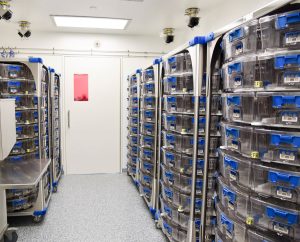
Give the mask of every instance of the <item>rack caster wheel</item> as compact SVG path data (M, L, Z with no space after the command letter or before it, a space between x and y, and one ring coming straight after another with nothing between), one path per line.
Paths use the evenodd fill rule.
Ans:
M33 219L34 224L35 223L39 223L43 220L43 216L41 215L37 216L34 216Z
M161 229L161 226L159 222L156 222L155 224L157 229Z
M53 188L53 193L57 193L58 189L57 185L56 187L55 185Z
M18 239L18 235L16 229L10 228L12 229L8 229L4 235L3 241L6 242L16 242Z

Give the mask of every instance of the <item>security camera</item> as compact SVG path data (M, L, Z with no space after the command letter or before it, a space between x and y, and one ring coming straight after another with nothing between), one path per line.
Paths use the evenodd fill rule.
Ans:
M199 8L189 8L185 10L185 15L188 16L188 27L193 28L194 28L194 27L199 25L200 17L198 16L199 14L199 10L200 12Z
M30 25L30 22L26 21L20 21L19 24L20 29L18 31L18 35L22 38L29 38L31 35L31 30L29 29Z
M11 10L10 9L10 3L9 5L10 0L6 0L8 1L0 1L0 19L3 19L7 21L11 19L13 14Z
M168 44L173 42L175 37L174 34L174 29L172 28L165 28L163 31L162 37L163 35L165 42L166 43Z

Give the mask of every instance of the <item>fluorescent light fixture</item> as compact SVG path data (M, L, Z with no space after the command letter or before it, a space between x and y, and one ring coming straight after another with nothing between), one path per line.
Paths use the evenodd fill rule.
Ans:
M52 16L57 27L63 27L80 28L84 28L109 29L124 30L126 27L129 21L128 19L107 18L99 17L92 17L70 16Z

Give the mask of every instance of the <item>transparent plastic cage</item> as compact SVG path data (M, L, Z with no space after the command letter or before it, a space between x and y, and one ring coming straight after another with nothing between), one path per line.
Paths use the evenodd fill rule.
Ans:
M291 203L283 203L277 200L271 199L262 199L254 197L250 197L251 207L251 212L247 220L251 221L254 226L261 228L267 229L274 232L291 237L296 241L300 239L300 228L299 219L300 213L299 206Z
M136 96L138 93L138 89L137 85L133 85L135 86L131 86L129 89L129 95L132 96Z
M256 52L259 45L260 40L258 37L258 20L254 20L250 22L249 22L231 30L231 31L225 34L223 38L223 48L226 61L227 60L234 58L247 53Z
M131 146L129 145L127 146L128 150L128 154L130 154L132 156L138 156L139 148L136 146Z
M243 187L247 188L251 188L252 165L252 161L247 158L243 157L242 156L224 149L219 149L219 170L225 181L228 183L236 184Z
M255 101L256 101L254 93L250 92L251 93L229 94L222 94L223 111L223 115L226 120L233 122L253 122L255 119L256 112Z
M154 172L154 164L148 161L141 158L140 159L140 164L141 168L143 171L144 172L150 174L152 174L153 176Z
M153 135L151 136L155 135L156 127L157 126L153 123L142 123L141 126L141 133L145 135Z
M192 179L190 175L187 175L179 173L171 169L169 169L162 165L161 167L162 173L162 178L166 185L168 185L176 188L182 192L186 193L190 193L191 191L192 183ZM202 193L203 181L201 178L198 178L196 182L196 190L197 195ZM211 174L208 179L208 189L212 189L213 188L215 184L215 180Z
M264 17L259 20L261 30L261 34L262 48L265 49L275 49L282 48L299 49L300 45L300 32L299 34L300 27L300 19L299 15L300 11L298 10Z
M265 232L259 231L259 232L255 230L250 230L248 229L247 233L248 237L248 241L251 242L280 242L284 241L287 242L291 242L293 241L289 238L281 236L277 236L269 232L263 231Z
M194 116L190 115L174 114L170 114L164 113L163 116L165 129L169 131L172 131L183 134L193 134L194 126ZM216 116L211 116L211 121L210 119L211 127L211 132L215 134L216 133L218 132L218 129L220 117ZM198 127L199 125L199 133L204 133L205 130L206 120L205 116L199 116Z
M181 93L182 94L193 93L194 88L192 87L194 86L193 81L193 75L191 74L182 74L184 75L173 76L169 76L165 77L163 81L164 83L164 93L167 94Z
M151 163L155 163L155 155L154 151L148 148L145 148L141 147L140 152L140 158L146 161Z
M155 146L155 138L152 136L141 135L140 143L142 147L147 148L149 148L154 150Z
M141 99L140 105L142 106L139 106L143 109L154 109L156 106L156 98L153 96L143 96Z
M39 134L39 126L36 124L32 125L20 125L16 127L16 134L17 140L32 138L37 137Z
M143 83L141 86L141 91L142 95L150 95L155 94L155 83L153 82L145 82L147 83Z
M182 53L178 54L168 58L168 60L164 62L164 67L165 73L166 75L175 74L181 73L192 72L192 63L191 58L189 53Z
M254 158L258 158L259 155L256 146L256 138L254 134L253 129L252 127L248 127L228 124L228 123L221 122L222 142L222 146L223 146L230 150L235 151L245 156Z
M139 122L139 121L138 117L129 117L129 125L135 127L133 126L138 126Z
M142 80L144 83L149 82L155 81L154 80L155 76L154 75L154 70L152 69L147 69L143 71L142 74L142 78L143 76Z
M256 129L257 137L258 142L257 143L259 154L259 158L265 161L272 162L294 165L300 166L300 157L299 153L300 141L300 133L291 131L281 131L261 129Z
M129 86L136 85L137 85L138 80L136 75L132 75L134 76L130 76L128 82L129 80Z
M154 110L141 110L141 120L144 122L155 122L156 118L156 111Z
M134 135L129 135L128 138L129 145L134 146L138 145L138 138L139 140L138 136Z
M222 68L223 78L224 82L223 86L224 90L246 89L253 88L262 87L260 81L259 83L260 77L260 73L259 64L256 55L248 55L239 58L231 62L224 64Z
M17 94L24 94L22 95L29 94L35 94L35 90L36 90L34 81L16 80L0 80L0 90L2 94L2 95Z
M247 192L240 189L232 185L226 185L224 180L220 177L218 179L218 197L223 208L226 213L232 216L235 216L243 220L247 217L250 206L249 198L249 194Z
M37 138L34 139L20 140L19 140L16 142L11 151L10 155L20 155L37 151L37 150L39 146L39 139Z
M163 215L168 217L174 223L182 227L187 228L188 226L189 216L190 215L182 212L180 212L178 211L177 207L176 207L170 203L169 203L162 198L160 198L160 202Z
M28 79L32 80L33 78L31 73L28 67L22 64L10 64L0 63L0 78L3 79Z
M294 51L282 51L269 54L261 55L258 57L260 65L261 82L262 82L264 86L270 89L294 89L300 87L300 74L299 70L300 64L300 50Z
M179 226L177 226L172 223L166 218L162 218L162 229L164 233L169 239L171 241L181 242L185 242L187 238L187 232L179 228Z
M230 241L235 242L239 242L246 241L246 226L239 220L232 217L230 217L221 209L220 204L216 204L217 224L217 226L223 236Z
M162 149L162 161L165 166L173 169L181 173L190 174L192 173L193 158L190 156L170 151L163 148ZM203 174L204 165L204 161L203 157L199 157L197 161L197 172L198 176ZM213 172L216 168L217 162L217 158L211 158L210 156L209 161L209 165L208 170L209 172Z
M300 204L300 169L288 169L284 166L280 166L280 168L276 168L279 166L269 166L258 164L253 164L253 187L254 191L264 196L269 196L289 201L295 203Z
M138 127L133 127L135 126L131 127L128 127L129 131L129 134L132 135L137 135L138 133Z
M257 120L265 124L282 125L288 125L292 127L294 126L296 127L300 125L300 92L274 92L272 93L257 93Z
M139 102L139 98L137 97L130 97L129 100L129 107L138 107Z
M148 185L146 186L152 187L153 176L150 174L149 174L141 169L140 168L139 174L140 172L140 177L141 183L144 185Z
M38 111L36 110L25 110L23 111L16 111L15 115L16 119L16 123L19 124L30 124L37 123L38 121ZM44 115L41 119L42 121L46 121L45 116L47 115Z

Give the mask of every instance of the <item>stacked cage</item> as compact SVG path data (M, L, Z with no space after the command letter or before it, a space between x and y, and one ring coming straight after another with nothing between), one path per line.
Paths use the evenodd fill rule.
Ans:
M128 137L127 135L128 141L128 147L127 145L128 150L127 159L128 157L127 166L127 174L131 176L134 182L137 184L139 167L139 149L140 151L139 144L139 134L140 112L140 106L139 108L140 102L139 97L140 89L139 84L140 86L140 75L138 70L138 73L130 76L128 76Z
M139 185L140 193L144 198L149 208L153 208L154 191L155 181L156 173L155 175L156 167L156 152L157 131L156 133L157 125L157 100L158 84L155 78L153 66L141 71L141 81L140 88L141 92L140 105L140 152L139 161L140 165L139 176Z
M53 191L56 192L57 190L58 183L63 171L62 165L61 152L61 138L60 115L60 100L61 102L60 93L60 75L56 74L53 68L50 70L51 74L51 100L52 104L51 108L52 118L52 169L53 182L52 180Z
M49 82L49 74L47 68L41 68L40 61L33 58L26 63L18 62L6 62L4 61L0 63L0 77L1 81L0 94L1 98L15 99L16 134L17 140L9 155L5 160L11 164L24 163L28 160L37 159L49 159L49 133L48 112L49 94L48 90ZM7 210L9 215L16 216L33 208L38 199L40 193L43 193L44 203L48 200L51 193L50 170L48 170L43 176L40 184L35 187L6 190L7 204ZM38 70L38 75L33 75L32 70ZM40 80L35 80L36 76L40 76ZM30 212L32 216L34 212Z
M186 241L189 228L191 205L194 203L195 211L195 223L197 235L200 229L201 219L202 195L204 162L205 141L208 140L205 136L206 110L205 81L203 81L202 87L202 92L199 98L199 115L198 120L195 120L194 110L195 102L193 69L191 55L187 50L169 58L164 62L163 79L162 144L161 151L161 156L160 206L162 222L162 229L170 241ZM217 159L217 149L219 145L220 135L218 128L218 124L220 119L220 94L217 94L219 81L215 86L212 103L211 133L209 149L209 169L206 222L207 220L206 234L207 241L211 241L214 233L214 226L215 216L213 206L213 198L215 183L214 172L216 171ZM193 179L193 164L194 140L194 135L197 136L198 142L197 173L195 182ZM192 184L196 182L196 196L194 201L192 198ZM198 133L194 131L194 123L198 121Z
M300 144L300 49L300 11L295 11L261 18L245 24L225 34L223 40L225 63L222 69L224 93L222 97L224 121L222 123L222 145L219 152L218 200L216 206L218 226L217 233L217 241L300 241L300 162L299 152Z

